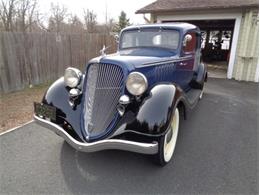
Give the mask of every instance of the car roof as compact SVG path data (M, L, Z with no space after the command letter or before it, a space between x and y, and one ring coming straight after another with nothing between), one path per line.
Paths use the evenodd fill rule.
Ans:
M158 28L173 29L183 31L184 33L190 30L195 30L199 31L199 29L198 27L194 25L189 23L179 22L174 22L170 23L160 23L150 24L136 25L127 27L123 29L123 31L128 30L146 29L151 28Z

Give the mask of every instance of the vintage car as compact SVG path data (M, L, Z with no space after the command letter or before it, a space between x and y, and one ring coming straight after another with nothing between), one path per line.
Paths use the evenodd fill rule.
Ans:
M187 114L196 104L202 96L204 83L207 79L207 73L205 65L200 61L201 41L201 36L199 28L187 23L165 23L133 26L123 29L118 38L118 52L107 56L102 49L102 55L89 61L83 73L76 68L68 67L63 77L54 82L46 92L41 103L34 103L35 114L34 118L37 123L48 128L65 139L69 144L77 150L87 152L92 152L109 149L116 149L152 155L159 165L166 165L172 158L175 148L181 117L186 118Z

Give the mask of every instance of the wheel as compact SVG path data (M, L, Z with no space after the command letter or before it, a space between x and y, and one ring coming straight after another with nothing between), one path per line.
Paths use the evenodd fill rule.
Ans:
M203 84L201 86L201 92L199 98L199 100L201 100L203 96L204 92L204 83L207 82L207 77L208 77L206 72L206 76L205 76Z
M179 127L179 121L180 115L179 117L179 112L178 108L176 108L170 124L170 126L167 133L159 139L159 150L157 154L155 156L155 162L160 165L163 166L167 164L172 158L175 148L177 140L178 133Z

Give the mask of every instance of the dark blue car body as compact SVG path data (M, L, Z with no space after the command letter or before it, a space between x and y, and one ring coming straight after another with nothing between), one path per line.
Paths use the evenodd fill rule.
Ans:
M117 53L109 55L103 55L90 60L81 79L80 89L82 92L74 101L73 107L68 103L71 98L69 93L70 88L65 85L63 77L56 81L47 91L44 96L41 104L55 107L56 111L56 119L50 121L61 128L72 138L81 143L93 143L104 140L117 139L136 141L143 143L153 143L166 133L172 115L177 107L179 107L183 116L196 105L203 90L204 82L207 78L207 71L204 65L200 60L200 56L201 38L200 31L196 26L185 23L172 23L170 24L159 24L135 26L126 28L122 31L120 37L125 33L131 31L139 31L153 29L178 31L180 39L177 48L173 50L165 48L149 47L144 47L125 49L121 48L120 39ZM102 131L97 132L91 130L89 125L85 121L88 114L85 108L90 101L87 93L88 89L88 74L89 68L94 64L99 64L98 68L107 66L106 71L106 75L102 75L105 79L117 77L111 73L117 70L121 74L120 96L125 95L129 96L131 101L125 108L124 115L114 112L108 124ZM125 84L128 76L131 72L140 72L147 78L148 86L146 92L139 97L135 97L127 91ZM192 34L195 38L195 48L190 52L184 52L183 47L183 41L186 34ZM95 111L103 116L107 115L101 111L107 112L109 107L104 102L104 98L100 97L100 108ZM36 121L40 117L35 113ZM40 119L45 120L44 116ZM96 105L99 104L91 102Z

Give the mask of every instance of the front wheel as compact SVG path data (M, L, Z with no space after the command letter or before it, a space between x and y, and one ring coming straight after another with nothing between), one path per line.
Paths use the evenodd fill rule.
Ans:
M155 162L163 166L167 164L172 158L175 148L177 140L178 133L179 127L179 112L178 108L176 108L170 124L170 126L167 133L159 139L159 150L157 154L155 156Z

